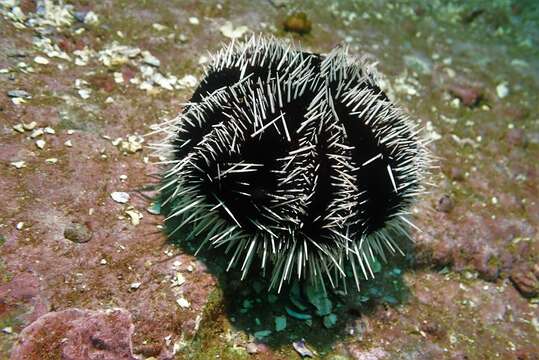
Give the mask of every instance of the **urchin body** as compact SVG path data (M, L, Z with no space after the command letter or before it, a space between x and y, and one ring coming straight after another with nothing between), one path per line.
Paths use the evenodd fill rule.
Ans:
M304 52L276 40L253 37L245 43L230 44L214 56L204 78L181 115L162 127L168 136L158 148L165 151L167 168L163 176L163 202L172 209L166 218L180 220L173 232L187 226L190 230L189 238L199 238L201 248L205 246L223 248L228 260L228 269L237 267L245 275L254 266L270 278L270 287L279 289L292 279L315 281L335 287L352 276L358 288L360 279L374 277L371 265L376 259L401 250L392 236L399 233L406 234L408 212L413 200L423 189L422 183L428 160L427 152L416 125L386 97L377 84L373 70L362 61L349 56L344 49L336 49L326 56Z

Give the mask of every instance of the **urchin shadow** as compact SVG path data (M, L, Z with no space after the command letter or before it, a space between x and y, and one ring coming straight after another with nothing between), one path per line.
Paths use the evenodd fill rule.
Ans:
M347 293L341 290L333 290L328 287L326 292L314 290L305 284L295 283L288 285L279 291L268 291L270 281L261 273L257 273L255 265L245 279L241 280L241 272L233 268L228 271L226 257L222 250L205 248L199 251L196 256L218 280L219 286L222 292L225 315L236 330L242 331L274 349L289 346L292 342L304 339L308 347L320 353L328 352L337 339L349 335L355 319L374 311L377 306L396 306L406 302L409 296L409 290L403 279L403 273L413 264L413 248L409 239L402 235L395 239L407 255L403 256L397 254L388 258L386 263L382 263L375 267L375 279L360 281L361 292L357 291L353 280L347 284ZM172 236L168 236L180 223L173 218L166 221L164 230L169 241L190 255L195 255L200 245L196 238L185 242L187 235L185 231L177 231ZM329 304L325 299L326 294Z

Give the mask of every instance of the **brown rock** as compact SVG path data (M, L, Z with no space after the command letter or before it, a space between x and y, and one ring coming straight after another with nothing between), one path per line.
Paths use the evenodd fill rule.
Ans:
M92 237L92 233L90 229L86 225L74 222L66 226L64 230L64 237L67 239L77 243L85 243L89 241Z
M43 354L48 354L53 358L60 358L66 360L77 360L81 359L96 360L117 360L121 359L136 360L132 353L131 337L134 331L134 327L131 321L131 316L127 311L120 309L109 311L92 311L76 309L70 309L58 312L52 312L44 315L23 330L20 334L19 340L13 349L11 356L12 360L22 359L33 360L42 359Z
M536 297L539 293L539 280L534 273L533 269L529 267L525 266L514 268L511 274L511 279L515 286L524 297Z
M449 213L453 208L454 206L454 202L450 196L446 194L439 198L438 203L437 201L436 209L441 212Z
M302 12L298 12L290 15L286 18L283 24L285 31L298 33L299 34L306 34L310 32L312 27L311 21L308 19L306 14Z
M477 87L464 84L453 84L448 87L449 92L454 96L460 99L464 106L472 107L478 104L482 97L482 91Z

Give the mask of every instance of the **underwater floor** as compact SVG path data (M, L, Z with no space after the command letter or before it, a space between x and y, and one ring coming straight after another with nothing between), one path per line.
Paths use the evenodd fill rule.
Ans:
M236 1L66 1L0 0L0 359L298 359L305 355L323 359L537 359L539 352L539 5L534 1L333 1L240 0ZM377 63L385 92L423 125L438 163L429 182L433 184L413 209L413 220L422 231L412 229L407 255L378 265L375 281L365 282L359 295L334 294L330 297L296 288L282 294L266 293L264 282L252 276L246 282L227 272L218 251L193 256L194 244L180 245L166 238L154 188L160 168L153 163L147 145L157 139L148 135L157 124L177 116L202 76L208 54L233 38L246 38L255 32L290 39L310 51L324 53L339 44L348 44L351 53Z

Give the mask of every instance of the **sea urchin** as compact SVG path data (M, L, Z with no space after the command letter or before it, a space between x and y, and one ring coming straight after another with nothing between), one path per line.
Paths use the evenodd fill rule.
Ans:
M274 39L254 37L243 43L232 43L213 56L204 78L181 115L160 127L167 139L156 146L166 168L161 189L163 205L168 206L167 220L176 220L171 234L186 226L190 232L186 239L198 239L201 248L205 246L224 249L229 268L240 267L243 278L254 265L270 280L270 287L280 290L283 284L293 279L316 281L334 287L352 276L359 290L360 279L373 277L372 263L388 253L402 252L393 234L407 234L409 208L415 197L423 191L423 180L428 161L428 154L418 126L390 101L377 84L375 71L364 62L348 55L346 49L339 48L326 55L305 52Z

